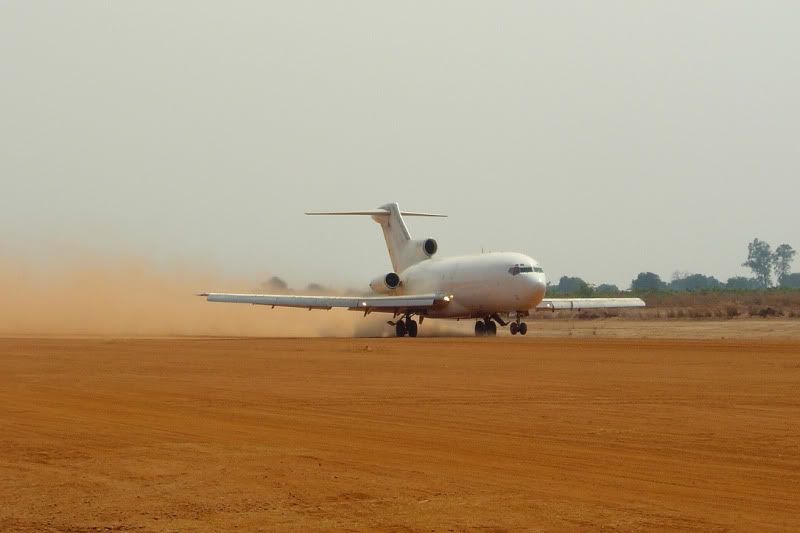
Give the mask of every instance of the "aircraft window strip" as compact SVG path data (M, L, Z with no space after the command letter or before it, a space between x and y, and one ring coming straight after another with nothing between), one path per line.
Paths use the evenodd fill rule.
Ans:
M513 277L521 273L533 273L531 272L543 273L544 271L542 267L538 266L532 267L534 266L528 266L520 264L512 266L507 270Z

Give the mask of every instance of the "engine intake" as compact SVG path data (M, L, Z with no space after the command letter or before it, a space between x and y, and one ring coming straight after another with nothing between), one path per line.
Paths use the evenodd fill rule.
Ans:
M393 271L385 275L380 276L371 281L369 285L372 290L377 293L387 293L399 287L401 281L399 275Z
M399 286L400 280L399 275L393 272L389 272L384 279L385 284L389 289L393 289Z
M428 257L432 256L436 253L438 249L438 244L433 238L429 238L424 241L423 246L423 250Z

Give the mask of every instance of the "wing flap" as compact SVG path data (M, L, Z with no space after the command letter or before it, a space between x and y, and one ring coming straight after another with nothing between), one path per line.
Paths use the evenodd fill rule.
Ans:
M628 308L645 307L645 302L639 298L545 298L537 305L536 309L553 310L575 310L588 309L611 308Z

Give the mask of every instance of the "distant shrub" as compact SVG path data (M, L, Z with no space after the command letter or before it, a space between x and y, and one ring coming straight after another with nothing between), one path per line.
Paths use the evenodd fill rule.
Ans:
M620 291L617 285L604 283L599 285L595 288L595 292L599 294L616 294L620 292Z
M702 274L688 274L684 275L679 275L669 283L669 288L678 291L685 290L690 291L706 289L716 289L723 288L724 284L712 276L706 276Z
M800 273L794 273L785 275L780 278L780 286L784 288L800 288Z
M760 288L760 285L757 279L738 276L736 277L728 278L726 285L727 289L740 290L752 290Z
M735 306L731 305L726 308L726 314L729 319L737 317L740 314L738 308Z

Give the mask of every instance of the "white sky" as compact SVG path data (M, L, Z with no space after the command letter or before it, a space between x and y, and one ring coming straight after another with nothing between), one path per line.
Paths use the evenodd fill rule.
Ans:
M53 248L132 253L162 261L189 259L231 273L277 273L299 287L310 281L361 286L390 268L379 227L366 219L303 217L307 209L361 209L397 200L403 208L448 213L446 220L411 219L414 237L437 237L443 256L487 250L520 250L540 260L552 280L564 274L627 286L638 271L653 270L667 279L675 269L712 274L722 279L746 272L739 266L753 237L800 247L800 2L299 2L18 2L0 2L0 244L6 253L46 257Z

